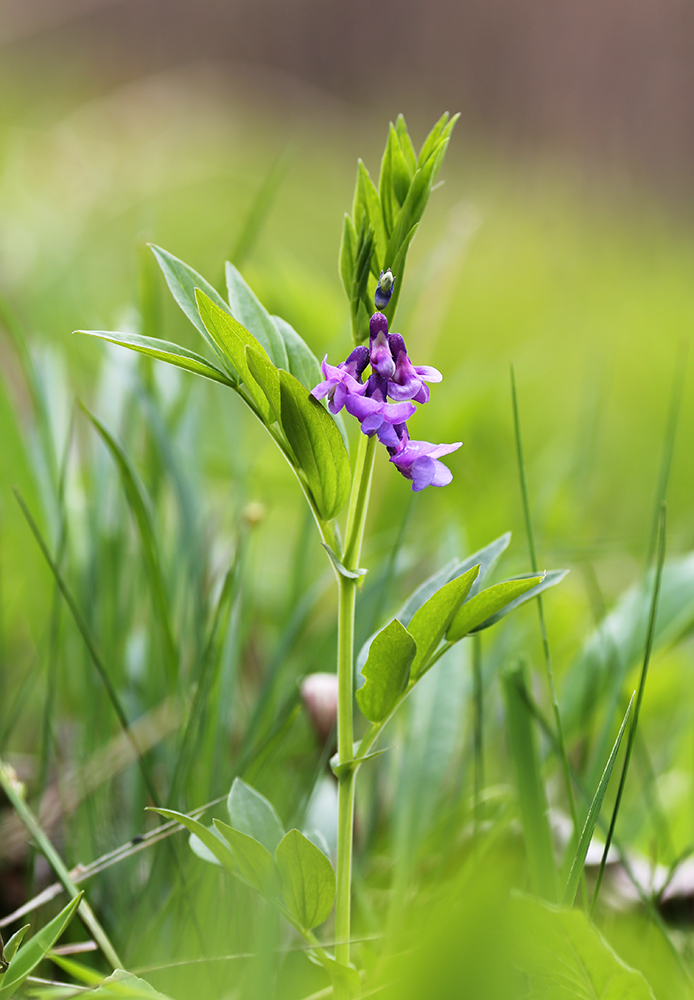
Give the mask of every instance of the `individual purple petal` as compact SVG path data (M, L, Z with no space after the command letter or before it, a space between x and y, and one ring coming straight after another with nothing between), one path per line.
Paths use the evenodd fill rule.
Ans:
M395 372L395 363L393 359L387 334L380 330L375 337L371 337L369 349L371 368L382 377L388 379L392 378Z
M435 470L434 476L430 484L436 487L443 487L451 483L453 477L452 473L448 467L438 460L434 460Z
M376 411L366 416L361 422L361 429L363 433L370 435L378 431L382 427L385 422L380 411Z
M413 483L412 491L420 491L433 483L436 475L436 466L442 464L427 456L422 456L412 464L410 472L410 477Z
M348 411L351 415L362 421L371 414L380 414L382 409L385 404L379 400L364 396L354 394L350 394L347 398L345 404Z
M374 338L381 332L388 335L388 322L386 316L380 312L375 312L371 317L369 327L370 337Z
M383 419L380 426L377 430L378 437L381 444L390 449L397 449L400 443L397 433L393 424ZM364 425L362 425L362 430L364 429Z
M414 401L419 403L424 404L428 403L430 398L430 392L428 386L422 383L419 390L414 397L412 397Z
M424 365L426 366L413 366L416 373L419 378L424 381L436 383L441 382L443 377L441 373L434 367Z
M416 411L414 404L406 400L405 402L392 404L385 404L382 411L384 419L393 424L402 424L413 416Z

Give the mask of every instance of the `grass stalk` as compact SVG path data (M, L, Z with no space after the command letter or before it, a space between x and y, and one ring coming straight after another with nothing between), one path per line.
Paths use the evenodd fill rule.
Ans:
M636 735L653 644L659 596L666 549L666 504L662 502L660 515L657 563L656 567L644 656L633 716L627 740L626 750L616 797L590 910L591 915L594 913L598 900L608 854L612 840L621 803Z
M538 594L537 601L539 623L548 684L551 698L565 786L574 832L574 840L577 841L579 834L579 826L575 800L571 778L571 770L567 752L553 672L552 662L544 614L542 597ZM514 367L510 369L515 438L526 534L533 574L538 572L538 565L531 514L522 439ZM584 901L587 902L584 878L581 882Z

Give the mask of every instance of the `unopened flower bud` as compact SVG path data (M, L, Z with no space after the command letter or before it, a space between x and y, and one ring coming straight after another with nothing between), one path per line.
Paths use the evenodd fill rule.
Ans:
M314 673L305 677L301 685L301 696L321 745L325 745L334 729L337 721L338 689L338 679L335 673Z
M382 271L378 280L374 298L376 308L380 310L387 306L392 294L395 279L390 269L385 270L387 271Z

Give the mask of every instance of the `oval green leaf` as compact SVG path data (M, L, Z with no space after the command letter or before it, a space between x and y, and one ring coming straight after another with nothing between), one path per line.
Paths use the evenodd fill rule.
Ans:
M500 613L507 608L511 610L511 605L516 606L514 602L535 589L543 582L544 576L540 575L525 579L509 580L486 589L463 604L451 622L446 636L449 642L456 642L475 630L479 630L492 624L502 616Z
M398 620L394 619L374 639L371 645L368 658L362 670L366 683L355 693L360 710L369 721L377 723L385 719L395 706L409 679L411 666L417 651L417 642Z
M347 500L351 482L351 471L348 455L338 428L332 417L298 380L287 371L281 370L279 374L281 395L281 419L282 427L304 474L320 516L326 521L335 517Z
M289 911L303 930L309 930L324 922L332 911L336 890L336 879L332 865L324 853L295 828L287 833L278 846L275 855L282 883L282 894Z

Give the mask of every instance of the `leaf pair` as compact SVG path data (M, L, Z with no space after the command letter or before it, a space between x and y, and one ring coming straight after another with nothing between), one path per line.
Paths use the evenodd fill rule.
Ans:
M351 483L351 470L345 445L335 420L308 392L322 379L316 358L302 339L285 320L270 315L235 268L227 263L228 305L208 282L187 265L159 247L152 247L175 300L202 336L215 357L215 363L176 344L140 335L99 331L78 331L114 343L226 385L237 391L269 430L295 469L319 517L327 521L335 517L346 501Z
M379 633L367 640L356 661L366 682L357 692L357 701L363 714L373 723L381 723L390 715L408 688L421 678L441 652L464 637L490 627L519 605L559 582L567 572L562 570L552 571L541 576L528 575L511 579L481 591L481 583L491 572L510 540L510 534L506 534L462 562L454 560L424 583L410 596L393 620Z
M458 116L450 118L446 112L431 131L417 157L404 118L400 114L395 125L391 124L381 166L378 189L374 184L363 162L359 159L352 213L352 217L345 215L339 265L342 279L350 304L354 340L358 344L367 338L376 281L381 271L390 268L397 279L389 304L384 311L390 321L394 316L400 292L408 249L420 222Z
M396 618L373 639L362 673L366 681L357 692L357 701L362 712L371 722L382 723L395 708L408 686L416 682L422 674L431 656L435 652L458 609L465 600L479 572L479 565L475 565L464 574L451 580L434 593L415 613L406 629Z
M286 910L298 927L306 932L324 922L332 910L336 889L335 873L325 852L295 828L285 833L281 822L270 802L238 777L234 782L227 800L230 825L215 819L213 828L206 827L197 820L172 810L155 810L167 818L175 820L191 832L191 847L203 859L217 863L239 878L260 894Z

